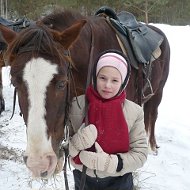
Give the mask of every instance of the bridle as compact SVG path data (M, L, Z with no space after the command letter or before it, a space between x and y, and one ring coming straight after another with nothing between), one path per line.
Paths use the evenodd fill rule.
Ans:
M65 112L65 115L63 127L64 129L64 136L62 141L59 146L59 151L58 149L59 154L63 152L64 150L65 156L65 160L63 170L65 181L65 186L66 190L69 190L67 175L66 170L67 172L67 163L69 154L68 150L69 138L70 134L69 133L69 129L71 125L69 115L71 95L71 84L73 84L73 87L75 95L77 98L77 93L74 79L72 71L72 68L73 62L71 58L70 51L68 50L64 50L64 54L66 58L67 61L65 62L67 66L67 77L68 81L65 86L64 88L68 89L66 90L66 94ZM13 104L12 114L10 118L11 120L13 117L15 112L16 102L17 92L17 88L15 87L14 89ZM21 111L20 113L21 117L23 115ZM22 51L23 53L23 50Z

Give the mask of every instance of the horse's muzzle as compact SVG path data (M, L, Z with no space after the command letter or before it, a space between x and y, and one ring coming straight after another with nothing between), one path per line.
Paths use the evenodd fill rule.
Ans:
M34 178L47 178L51 177L54 173L56 169L57 163L57 158L55 154L47 154L49 155L37 156L31 156L27 155L23 156L23 159L26 165L30 171L31 171Z

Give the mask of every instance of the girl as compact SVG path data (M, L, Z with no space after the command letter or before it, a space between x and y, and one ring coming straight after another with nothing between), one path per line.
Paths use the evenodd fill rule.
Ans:
M85 104L85 99L84 95L78 97L80 108L77 105L76 99L73 100L71 111L71 120L74 134L69 143L69 153L71 157L71 162L74 168L75 190L79 190L83 165L87 166L85 190L133 190L133 181L132 172L138 168L142 167L147 158L148 148L144 123L144 118L143 109L136 104L126 99L126 93L125 89L130 76L130 67L126 58L122 53L111 50L102 54L95 65L93 72L93 85L89 86L86 92L86 96L88 103L88 119L89 125L85 127L81 125L84 120L85 114L84 110Z

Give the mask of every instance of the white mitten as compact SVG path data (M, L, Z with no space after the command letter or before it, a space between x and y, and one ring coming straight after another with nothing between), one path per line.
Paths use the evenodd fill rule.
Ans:
M78 149L77 150L70 139L69 144L69 154L72 158L73 157L77 156L80 151Z
M97 136L97 131L96 127L92 124L89 125L85 127L84 123L79 129L73 136L70 140L69 145L69 154L73 157L74 157L80 152L78 151L84 150L89 148L95 143Z
M118 164L118 159L117 155L110 154L110 155L104 152L100 146L96 141L95 143L95 147L97 152L93 152L87 151L84 150L80 152L79 157L81 161L87 168L95 170L104 171L108 172L108 173L112 174L116 173L116 171Z

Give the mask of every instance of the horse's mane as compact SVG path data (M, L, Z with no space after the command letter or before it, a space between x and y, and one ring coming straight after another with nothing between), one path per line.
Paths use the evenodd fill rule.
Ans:
M57 9L55 11L50 14L46 16L41 20L44 24L49 26L53 29L60 29L58 28L64 29L70 26L75 22L78 20L85 19L87 19L88 18L82 15L78 12L73 10L69 10Z
M18 35L16 39L11 43L7 51L6 55L8 59L8 61L11 65L13 71L14 69L16 73L20 67L23 67L23 64L30 60L33 57L39 57L39 55L44 58L48 60L52 60L52 59L56 62L61 64L61 65L65 64L60 60L65 60L65 56L63 52L63 48L59 48L60 44L55 41L54 40L52 35L48 27L40 23L32 26L24 30L17 34ZM16 63L14 65L14 60L15 56L19 56L22 55L22 62ZM29 52L31 53L26 53Z
M29 51L33 51L34 53L34 54L38 52L45 53L51 52L51 53L55 51L52 45L55 43L55 42L52 35L49 31L49 30L46 26L39 24L37 24L24 30L17 34L18 36L9 47L8 52L11 54L18 54Z

